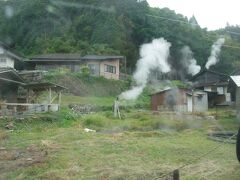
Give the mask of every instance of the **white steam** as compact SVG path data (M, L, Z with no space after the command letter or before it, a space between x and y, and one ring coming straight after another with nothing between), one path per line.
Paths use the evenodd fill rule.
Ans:
M136 86L131 89L131 90L124 92L119 96L121 97L119 98L128 100L132 99L136 99L142 92L147 83L149 74L150 74L151 70L156 69L161 72L166 73L170 71L170 67L167 61L169 54L169 49L171 45L171 43L167 42L164 38L160 38L158 39L154 39L151 43L145 44L142 45L140 49L140 58L137 63L137 67L135 72L134 73L133 77L136 82Z
M201 66L197 65L197 62L195 58L194 60L193 53L189 47L188 46L184 46L181 50L182 58L182 62L184 66L187 70L187 73L193 75L197 74L201 70Z
M225 41L225 39L223 38L219 38L212 46L211 55L208 59L208 60L205 67L206 67L208 70L210 66L214 65L219 61L218 57L221 51L221 48Z

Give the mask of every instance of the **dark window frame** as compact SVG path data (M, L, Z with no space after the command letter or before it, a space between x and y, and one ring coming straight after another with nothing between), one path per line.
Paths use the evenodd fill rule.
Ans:
M116 66L105 64L104 65L104 72L115 74L116 74Z

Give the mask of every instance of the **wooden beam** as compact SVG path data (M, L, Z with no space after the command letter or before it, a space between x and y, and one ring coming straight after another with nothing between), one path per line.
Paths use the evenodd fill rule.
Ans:
M58 96L57 94L56 96L54 96L51 100L50 104L52 104L54 101Z
M41 104L37 104L27 103L1 103L1 105L5 105L14 106L25 106L38 105L38 106L45 105L50 105L46 103Z
M61 90L58 94L58 99L59 109L60 111L61 99L62 95L61 94Z
M30 91L28 87L27 92L26 103L29 103L29 93Z
M50 105L51 103L52 95L51 86L49 89L49 98L48 101Z
M5 81L19 84L24 85L26 84L18 81L16 81L4 78L0 78L0 79Z

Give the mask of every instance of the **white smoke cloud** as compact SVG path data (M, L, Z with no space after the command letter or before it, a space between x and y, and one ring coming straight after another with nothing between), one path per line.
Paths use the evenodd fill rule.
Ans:
M182 57L182 61L183 65L187 70L187 73L193 75L197 74L201 70L201 66L197 65L197 62L195 58L194 60L193 53L189 47L188 46L184 46L181 50Z
M147 83L149 75L151 71L151 70L156 69L161 72L166 73L170 71L170 67L167 61L169 54L169 49L171 45L171 43L167 42L164 38L160 38L158 39L154 39L151 43L145 44L142 45L140 49L140 58L137 63L137 67L135 72L134 73L133 77L136 82L136 86L131 89L131 90L124 92L119 96L121 97L119 98L128 100L133 99L133 100L137 98L142 92Z
M133 100L137 98L142 92L145 86L136 86L134 87L130 90L126 91L122 93L121 92L120 99L130 100Z
M219 38L212 46L211 54L210 57L209 57L205 67L208 69L210 68L210 66L214 65L219 61L218 57L221 51L221 48L225 41L225 39L223 38Z

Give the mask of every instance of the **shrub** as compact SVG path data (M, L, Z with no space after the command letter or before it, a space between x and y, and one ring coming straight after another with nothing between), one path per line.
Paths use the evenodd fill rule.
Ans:
M105 126L104 117L100 115L88 115L88 117L87 115L83 121L83 125L89 128L98 129Z

